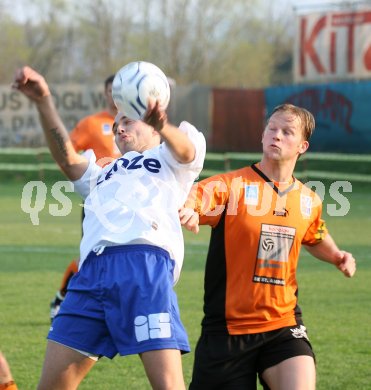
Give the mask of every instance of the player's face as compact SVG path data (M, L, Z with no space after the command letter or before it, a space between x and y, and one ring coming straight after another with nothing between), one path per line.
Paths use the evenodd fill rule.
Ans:
M160 136L152 127L139 120L133 120L121 114L117 114L115 121L116 125L114 125L113 130L115 137L116 143L121 152L124 153L131 151L143 152L145 150L152 148L160 143Z
M271 116L263 133L262 141L263 147L263 152L265 156L271 159L279 161L290 160L294 159L296 161L299 155L305 152L310 144L304 140L301 122L300 118L293 114L285 112L280 112L278 111Z

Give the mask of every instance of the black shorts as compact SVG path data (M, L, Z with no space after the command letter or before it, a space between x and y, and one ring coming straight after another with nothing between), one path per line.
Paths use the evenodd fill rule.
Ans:
M255 390L257 386L257 374L265 389L269 389L260 376L265 369L276 365L285 360L296 356L305 355L315 357L306 333L306 328L301 324L263 333L240 335L230 335L226 333L209 332L203 331L196 346L192 380L189 389L194 390Z

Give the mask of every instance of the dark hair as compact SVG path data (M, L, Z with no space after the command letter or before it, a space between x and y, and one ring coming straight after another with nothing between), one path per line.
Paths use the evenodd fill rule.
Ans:
M110 75L109 78L108 76L104 82L105 89L107 89L107 88L110 83L111 85L114 79L115 75L113 74L114 75Z
M313 133L315 126L315 120L313 115L309 111L304 108L296 106L292 104L285 103L275 107L272 112L269 118L276 112L287 112L295 115L300 118L302 126L304 140L308 141Z

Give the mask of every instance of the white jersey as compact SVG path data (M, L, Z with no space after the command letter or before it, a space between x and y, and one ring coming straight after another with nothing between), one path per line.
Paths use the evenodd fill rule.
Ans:
M194 160L187 164L182 164L176 161L165 143L141 153L132 151L127 153L103 168L95 164L95 154L89 150L89 165L87 170L81 178L74 182L75 191L79 193L85 200L84 206L85 216L83 223L83 236L80 247L80 268L90 251L98 251L106 246L133 244L148 244L160 247L168 251L171 258L175 261L174 282L178 280L184 257L184 241L178 213L179 208L183 206L194 181L198 176L202 169L206 151L206 143L203 134L187 122L182 122L179 127L186 134L195 146L196 152Z

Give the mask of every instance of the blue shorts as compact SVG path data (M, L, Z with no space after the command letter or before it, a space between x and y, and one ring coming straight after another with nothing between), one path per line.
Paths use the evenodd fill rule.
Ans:
M147 245L125 245L105 248L102 254L90 253L77 274L71 279L65 299L58 314L54 319L47 338L75 349L101 356L112 358L118 353L122 355L136 354L152 350L169 349L176 349L184 353L190 351L187 334L181 322L176 295L173 289L173 277L174 261L170 259L168 252L158 247Z

